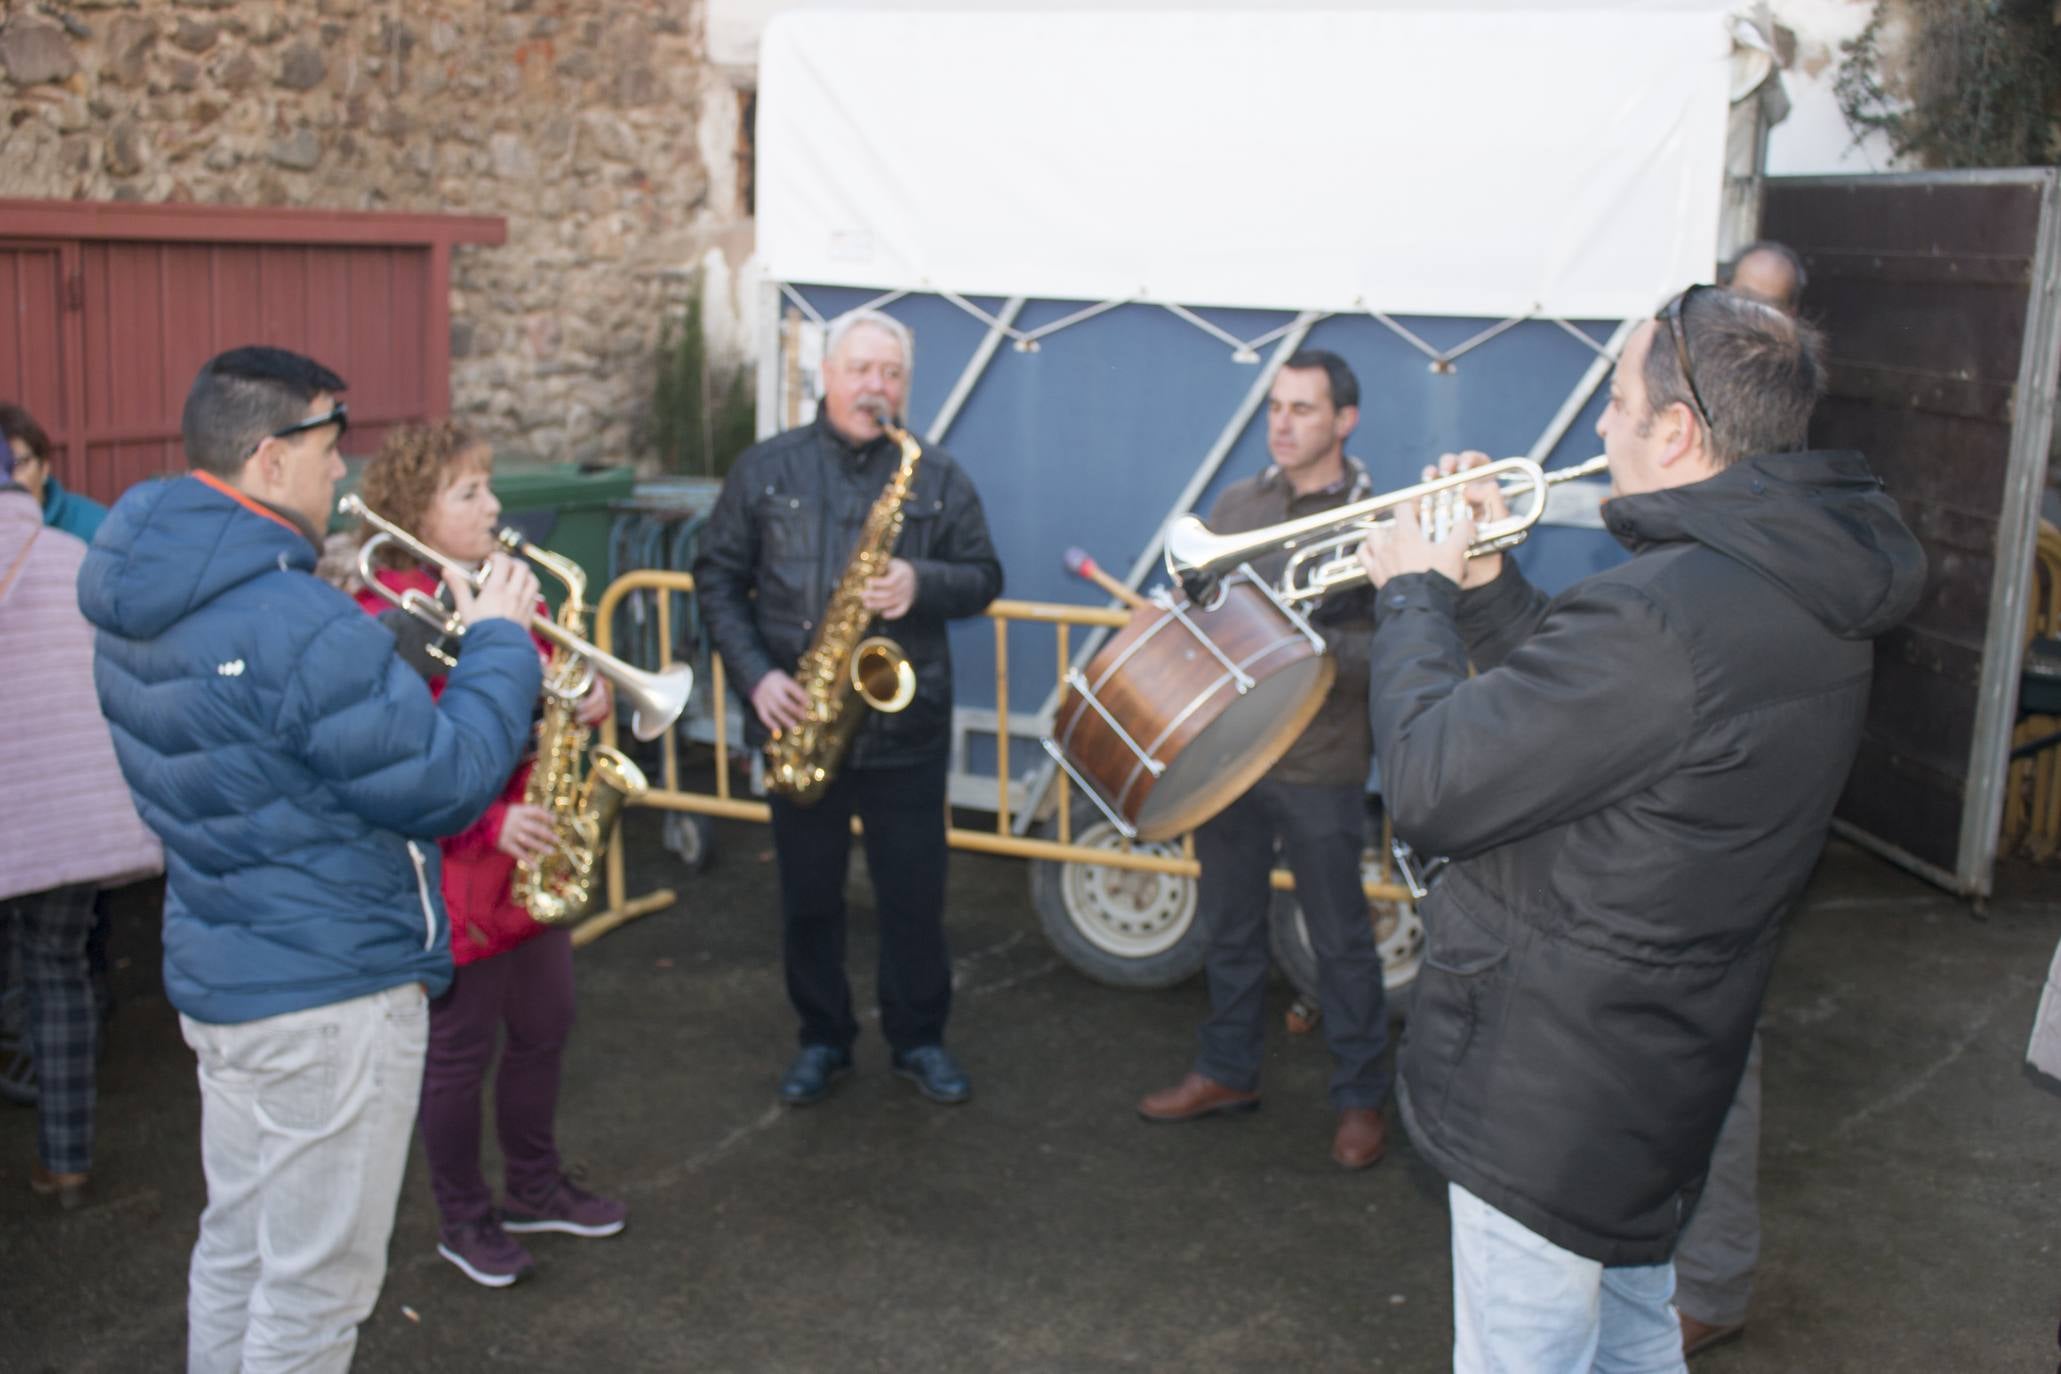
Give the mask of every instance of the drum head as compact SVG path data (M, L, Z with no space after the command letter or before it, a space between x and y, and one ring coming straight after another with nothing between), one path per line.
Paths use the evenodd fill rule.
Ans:
M1335 674L1335 661L1328 655L1305 658L1255 683L1181 750L1154 784L1135 821L1140 840L1159 840L1182 834L1207 821L1244 793L1287 751L1322 704Z

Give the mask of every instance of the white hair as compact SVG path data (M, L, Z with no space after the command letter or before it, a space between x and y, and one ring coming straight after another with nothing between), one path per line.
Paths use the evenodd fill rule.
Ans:
M846 338L856 329L870 326L887 334L896 341L901 351L905 377L914 373L914 340L912 331L900 321L878 309L864 308L850 311L836 317L829 322L824 349L824 357L826 361L836 356Z

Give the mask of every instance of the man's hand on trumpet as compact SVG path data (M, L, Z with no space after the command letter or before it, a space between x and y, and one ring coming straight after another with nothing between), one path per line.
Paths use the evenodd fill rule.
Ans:
M527 626L535 613L540 590L536 575L526 562L504 553L497 553L489 559L478 590L474 591L462 573L454 569L445 569L444 582L450 587L457 612L468 626L490 619L503 618Z
M1497 553L1469 560L1465 551L1474 541L1477 524L1506 517L1509 512L1499 483L1486 479L1463 486L1442 530L1435 534L1437 498L1423 498L1420 512L1398 511L1396 519L1379 524L1358 552L1358 560L1377 589L1394 576L1414 572L1437 572L1463 589L1484 585L1500 574L1503 557ZM1490 463L1488 455L1478 451L1442 455L1437 465L1426 465L1420 479L1426 482Z

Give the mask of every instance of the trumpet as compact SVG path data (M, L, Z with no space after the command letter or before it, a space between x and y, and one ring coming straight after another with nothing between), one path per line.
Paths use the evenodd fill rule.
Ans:
M681 663L656 673L642 670L620 660L546 616L532 614L528 623L531 631L582 663L581 673L547 683L547 691L566 704L576 703L591 687L596 673L611 682L631 712L632 733L640 742L656 739L672 726L684 710L693 686L693 669ZM376 549L392 541L422 563L457 572L474 590L483 585L484 573L437 551L370 508L354 493L339 501L338 513L362 520L377 531L359 549L357 567L361 579L385 600L448 637L461 637L467 629L461 616L438 600L413 588L398 594L377 579L372 559ZM584 587L585 575L574 563L525 541L516 530L505 528L495 536L502 547L533 562L573 590Z
M1367 577L1354 554L1370 533L1427 499L1448 514L1468 484L1494 479L1507 503L1526 502L1522 510L1479 524L1466 553L1470 559L1500 552L1522 543L1542 516L1551 486L1607 472L1606 455L1548 473L1530 458L1514 457L1460 471L1319 513L1238 534L1217 535L1192 514L1172 522L1165 541L1165 564L1170 577L1192 593L1255 557L1283 550L1292 553L1275 589L1282 600L1292 603L1316 599L1334 590L1363 583Z

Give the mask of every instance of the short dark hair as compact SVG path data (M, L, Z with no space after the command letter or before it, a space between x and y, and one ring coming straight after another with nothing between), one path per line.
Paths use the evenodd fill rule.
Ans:
M1753 455L1798 451L1806 446L1809 418L1825 388L1821 335L1813 326L1766 303L1715 288L1691 288L1680 316L1696 390L1709 417L1711 458L1721 467ZM1694 413L1697 407L1679 361L1667 322L1657 317L1642 372L1649 410L1641 431L1666 407L1680 402Z
M16 453L17 459L33 456L48 462L53 458L52 446L47 434L32 416L20 406L10 402L0 402L0 432L10 440L18 440L30 450L30 454Z
M1321 349L1304 349L1296 352L1283 365L1284 369L1306 370L1321 369L1327 376L1331 399L1335 410L1359 406L1360 391L1356 376L1342 358L1330 351Z
M1772 240L1760 240L1749 244L1734 257L1725 275L1725 282L1729 286L1739 267L1747 258L1756 254L1771 255L1783 261L1791 273L1792 285L1786 298L1776 304L1793 314L1800 308L1808 277L1804 262L1800 254L1784 243Z
M189 393L182 416L182 437L190 467L232 479L266 437L303 419L311 401L320 393L340 394L347 387L343 379L317 362L288 350L267 346L247 346L219 354L202 367Z

